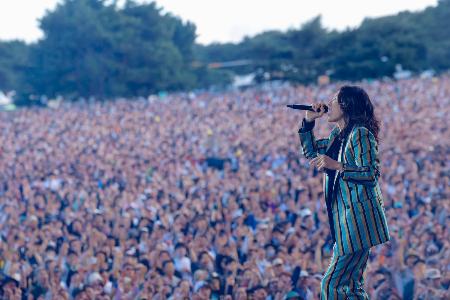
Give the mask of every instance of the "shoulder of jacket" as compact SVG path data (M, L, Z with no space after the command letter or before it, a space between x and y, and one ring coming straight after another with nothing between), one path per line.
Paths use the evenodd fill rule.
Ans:
M356 125L352 130L351 134L351 138L358 137L359 134L366 135L368 135L370 138L374 136L371 131L367 129L367 127L359 125Z

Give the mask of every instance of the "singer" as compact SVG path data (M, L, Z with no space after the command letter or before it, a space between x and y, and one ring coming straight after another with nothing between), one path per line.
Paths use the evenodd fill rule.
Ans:
M303 155L310 160L310 164L316 167L320 171L324 171L324 192L331 234L334 243L333 248L333 253L330 264L321 282L321 299L368 299L368 295L364 289L364 282L363 273L366 267L371 247L389 241L390 237L385 214L383 199L378 181L380 175L379 168L378 145L379 123L374 114L374 108L368 95L362 88L355 86L342 86L328 104L328 121L337 123L327 139L316 139L313 132L316 119L324 115L324 103L312 104L314 111L307 111L301 127L298 131Z

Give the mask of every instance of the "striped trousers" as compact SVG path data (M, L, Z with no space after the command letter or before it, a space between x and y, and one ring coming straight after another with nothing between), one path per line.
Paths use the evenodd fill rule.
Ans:
M334 244L331 262L321 282L321 289L320 300L352 299L370 299L364 289L364 282L363 273L367 265L368 257L370 253L370 248L363 249L350 254L339 256L336 245Z

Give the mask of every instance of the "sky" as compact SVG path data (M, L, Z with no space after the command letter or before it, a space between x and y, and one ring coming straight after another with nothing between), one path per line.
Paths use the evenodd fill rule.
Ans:
M258 33L269 30L286 30L292 28L299 28L302 24L321 14L323 26L329 29L342 30L359 26L365 17L376 17L395 14L401 11L418 11L437 4L437 0L292 0L169 0L156 0L157 5L163 8L163 12L170 12L185 21L190 21L197 25L197 42L204 44L215 42L237 42L246 36L252 36ZM29 42L37 41L42 35L38 20L49 10L54 9L61 0L0 0L0 40L20 39ZM138 1L136 2L151 2L151 1Z

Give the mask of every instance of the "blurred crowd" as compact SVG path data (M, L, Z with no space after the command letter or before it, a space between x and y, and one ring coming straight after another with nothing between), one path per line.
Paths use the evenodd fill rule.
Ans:
M268 84L247 89L223 92L182 93L133 101L65 103L56 108L30 108L0 113L1 146L0 151L0 284L2 299L284 299L318 299L321 278L331 259L332 245L323 193L323 174L310 166L301 154L298 130L304 113L286 108L286 104L328 101L344 82L318 86L295 86L287 84ZM450 299L449 214L450 210L450 130L450 76L443 75L431 79L383 80L357 82L369 93L381 124L379 151L382 168L380 180L391 238L388 243L372 248L365 276L365 288L372 299ZM327 137L334 125L324 119L316 122L315 137Z

